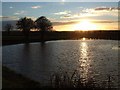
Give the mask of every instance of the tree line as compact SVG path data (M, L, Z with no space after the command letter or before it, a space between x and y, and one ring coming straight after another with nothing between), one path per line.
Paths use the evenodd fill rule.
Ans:
M26 40L30 39L29 38L29 34L32 28L33 29L38 29L36 30L41 32L41 37L43 40L45 31L52 31L53 30L53 26L50 20L45 17L46 16L42 16L38 18L34 21L30 18L24 17L19 19L16 24L17 28L18 29L22 31L24 35ZM5 27L5 28L9 35L10 32L13 28L14 27L10 24L7 24Z

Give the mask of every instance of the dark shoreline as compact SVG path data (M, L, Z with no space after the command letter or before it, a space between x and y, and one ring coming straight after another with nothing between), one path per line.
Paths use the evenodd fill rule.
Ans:
M79 40L84 37L84 38L93 39L97 39L112 40L120 40L120 30L115 31L111 30L112 31L108 30L110 31L83 31L85 32L81 31L64 31L60 32L56 31L46 31L44 35L44 41L60 40ZM41 32L38 31L34 32L30 32L29 36L29 40L26 41L24 35L21 31L12 31L8 34L7 32L3 31L2 32L2 45L9 45L14 44L27 43L38 42L42 42L43 40L41 38Z
M24 75L19 74L14 71L10 69L5 66L2 66L2 89L9 88L40 88L40 83L36 82L37 81L32 80L29 78L22 76Z

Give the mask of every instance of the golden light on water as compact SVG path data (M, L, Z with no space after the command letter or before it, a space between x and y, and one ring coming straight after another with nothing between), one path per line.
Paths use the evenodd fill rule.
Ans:
M98 29L96 24L91 22L92 21L87 20L83 20L78 23L74 25L74 30L80 30L84 31L93 30L97 30Z
M85 79L84 80L88 79L89 75L88 77L90 65L91 61L89 60L88 53L88 47L87 42L83 41L85 42L81 42L80 45L80 49L81 53L80 58L80 68L81 78Z

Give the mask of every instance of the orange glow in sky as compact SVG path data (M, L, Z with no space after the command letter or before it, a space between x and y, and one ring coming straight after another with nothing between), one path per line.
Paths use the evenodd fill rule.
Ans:
M114 23L96 23L91 21L93 20L88 20L87 19L71 24L54 26L54 30L59 31L86 31L99 30L118 30L118 22Z
M74 25L74 30L80 30L84 31L91 30L97 30L98 29L95 23L93 23L88 20L82 20L82 21Z

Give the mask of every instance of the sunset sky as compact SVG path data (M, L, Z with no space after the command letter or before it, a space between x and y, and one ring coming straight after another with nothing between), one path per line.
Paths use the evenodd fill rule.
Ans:
M66 31L83 30L118 30L118 10L120 10L120 9L117 2L66 2L63 0L60 2L3 2L2 5L2 15L3 21L7 21L18 20L22 17L26 17L25 16L33 19L34 20L41 16L45 16L53 23L54 29L54 30L61 31Z

